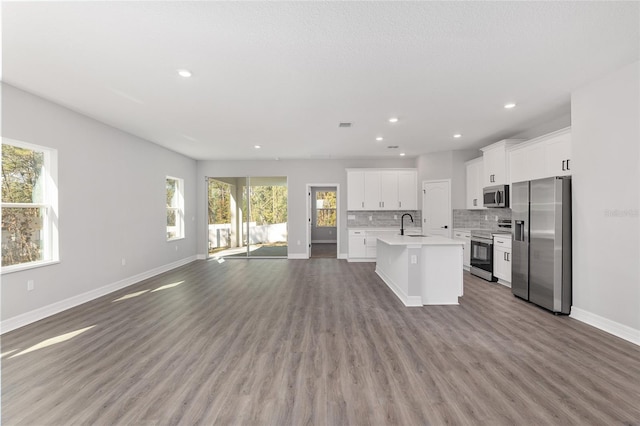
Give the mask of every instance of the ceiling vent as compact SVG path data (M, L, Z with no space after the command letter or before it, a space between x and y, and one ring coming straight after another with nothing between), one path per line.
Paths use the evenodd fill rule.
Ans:
M352 127L353 123L349 122L340 122L338 126L338 127L343 128L348 128Z
M396 145L390 145L386 147L389 149L396 149L400 146Z

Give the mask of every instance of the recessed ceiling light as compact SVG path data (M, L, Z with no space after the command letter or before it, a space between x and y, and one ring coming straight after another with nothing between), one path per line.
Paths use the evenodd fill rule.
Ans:
M458 134L454 134L453 137L456 138L461 138L462 136L462 134L456 133Z
M405 156L405 153L403 152L398 155L402 156Z
M378 141L382 141L383 139L383 137L376 137L376 139L374 140Z
M255 150L256 149L260 149L262 147L259 145L254 145Z
M504 105L504 108L507 109L511 109L515 107L517 105L514 103L508 103Z
M392 123L394 123L398 122L398 118L396 117L391 117L393 118L389 118L389 122Z
M188 70L184 69L180 69L176 72L182 77L187 78L192 76L192 73Z

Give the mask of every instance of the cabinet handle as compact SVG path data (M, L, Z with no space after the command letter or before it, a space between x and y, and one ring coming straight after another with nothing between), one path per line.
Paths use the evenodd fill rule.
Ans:
M562 171L563 171L567 170L565 168L565 164L566 160L563 160L562 163Z
M364 208L364 202L362 202L362 208Z
M567 159L566 162L566 170L568 171L570 170L569 163L570 159Z
M477 199L473 199L473 206L477 206Z
M401 208L402 207L401 202L400 200L399 202L399 208Z
M507 261L507 259L506 254L508 253L504 252L503 255L503 260Z
M506 260L509 261L510 261L510 253L506 252L505 251L506 256Z

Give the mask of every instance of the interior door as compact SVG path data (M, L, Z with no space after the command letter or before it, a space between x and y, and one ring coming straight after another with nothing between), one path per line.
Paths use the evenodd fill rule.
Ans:
M422 226L423 235L437 235L451 238L451 203L450 180L443 180L441 181L429 181L423 182L423 191L422 214L423 221Z

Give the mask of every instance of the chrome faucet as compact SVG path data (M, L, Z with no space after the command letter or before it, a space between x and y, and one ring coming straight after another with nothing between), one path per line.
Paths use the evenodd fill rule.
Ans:
M403 221L405 216L409 216L409 219L410 217L412 224L414 221L411 215L412 214L407 213L406 213L402 215L401 220L401 226L400 235L404 235L404 226Z

